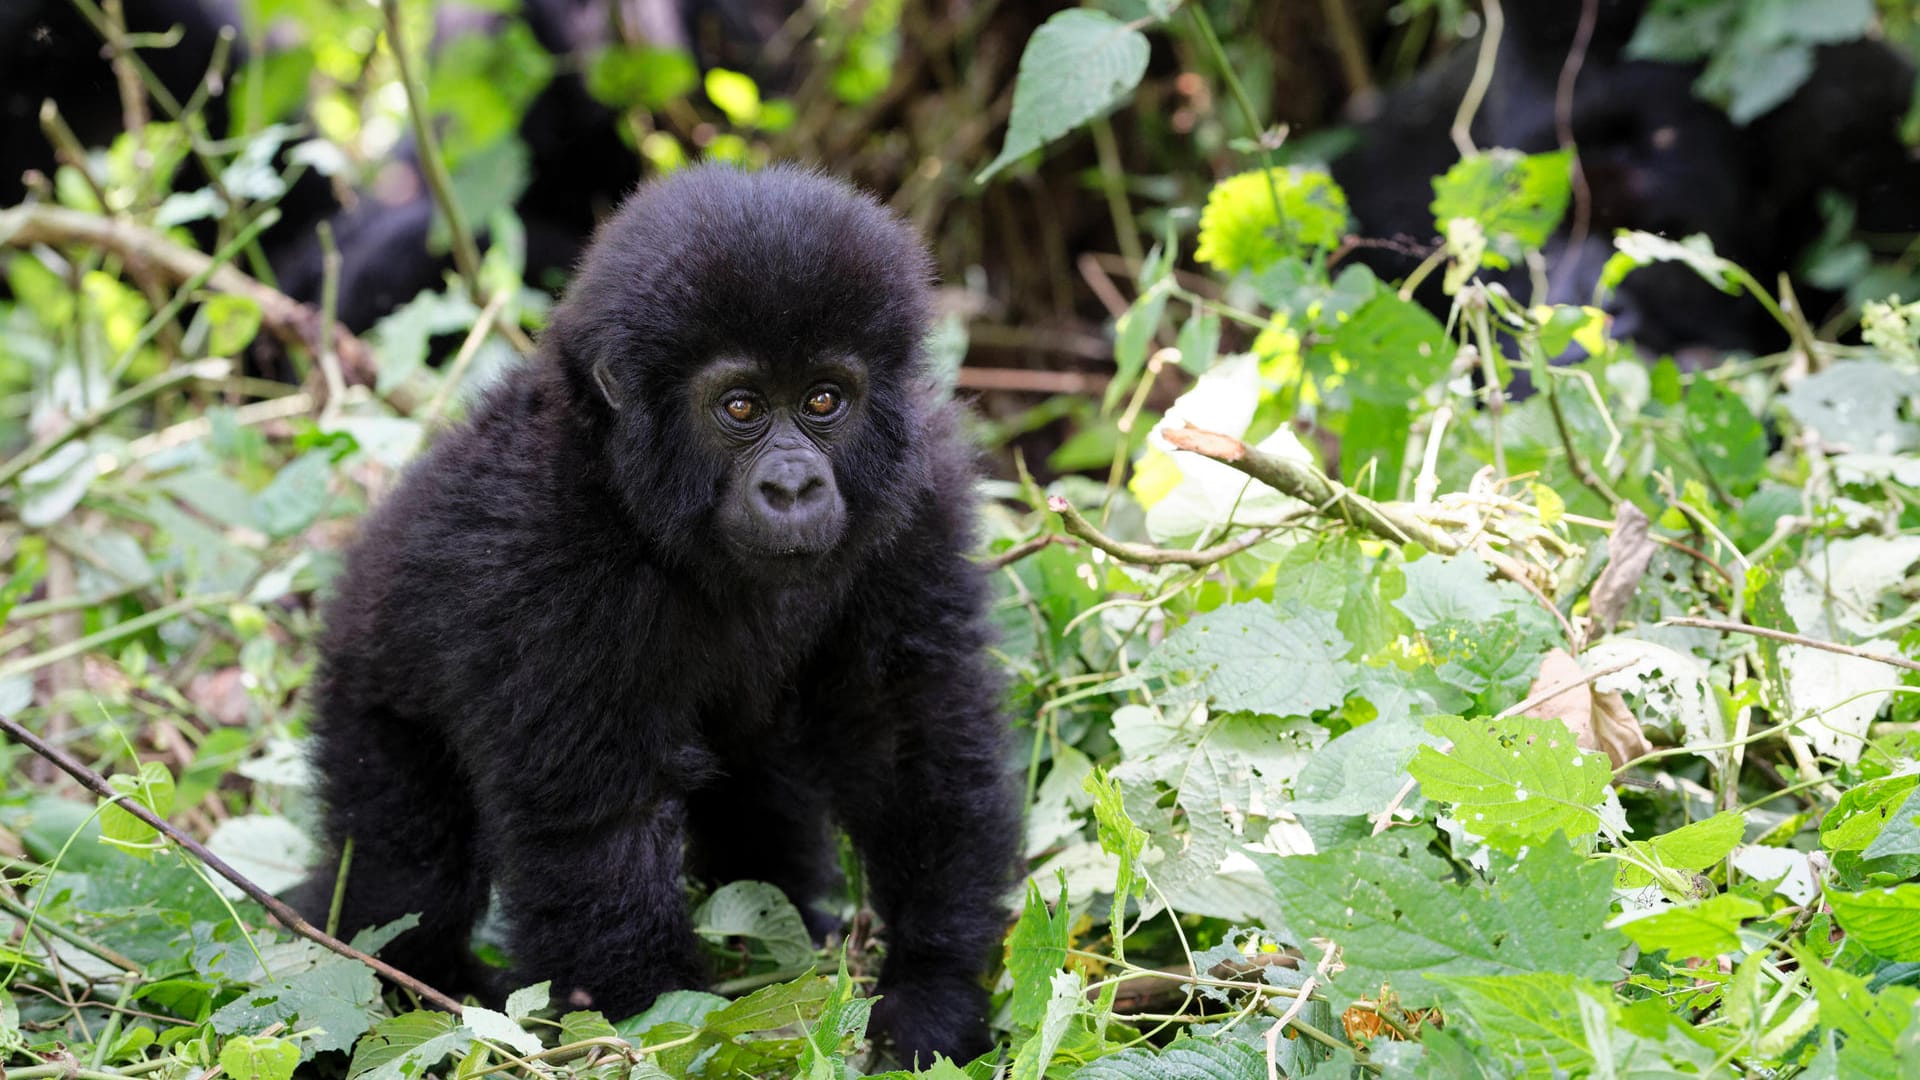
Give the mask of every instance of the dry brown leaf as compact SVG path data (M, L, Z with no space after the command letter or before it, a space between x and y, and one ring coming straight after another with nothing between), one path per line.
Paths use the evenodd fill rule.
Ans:
M1609 561L1589 594L1590 638L1596 638L1608 632L1624 612L1646 571L1654 551L1654 545L1648 534L1649 519L1635 504L1623 501L1616 511L1614 531L1608 541Z
M1567 689L1526 710L1528 716L1559 720L1575 735L1578 745L1584 749L1604 751L1616 767L1652 749L1636 720L1617 692L1595 693L1578 661L1563 650L1556 648L1548 653L1528 692L1529 699L1564 685Z

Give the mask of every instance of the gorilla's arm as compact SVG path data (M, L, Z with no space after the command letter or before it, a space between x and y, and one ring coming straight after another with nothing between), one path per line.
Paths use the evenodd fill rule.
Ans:
M849 758L862 764L840 770L836 813L862 856L872 902L886 927L887 954L879 984L874 1026L907 1062L918 1052L925 1066L932 1048L971 1055L985 1051L987 995L979 976L1005 932L1009 889L1018 869L1019 809L1007 769L1000 680L987 663L976 593L985 586L981 571L962 557L958 544L916 536L901 548L926 556L861 590L867 597L884 599L886 607L876 612L870 598L864 647L841 654L855 677L842 685L860 689L818 706L845 737Z

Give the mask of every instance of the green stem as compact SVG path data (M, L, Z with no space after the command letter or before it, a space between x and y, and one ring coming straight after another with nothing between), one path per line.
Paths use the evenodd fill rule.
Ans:
M215 380L224 378L230 372L230 364L224 360L207 360L171 368L122 392L95 409L71 421L63 428L29 446L0 467L0 488L12 484L26 471L66 444L93 431L121 411L144 402L179 385L196 379Z
M485 301L480 282L480 257L476 241L462 209L454 196L452 183L439 142L426 113L426 92L405 45L398 0L381 0L389 45L396 59L408 103L408 110L424 176L437 204L448 221L456 267L474 303L483 306Z
M216 593L184 599L76 640L11 662L0 666L0 680L28 673L110 643L132 636L184 614L204 608L233 602L236 598L232 594Z

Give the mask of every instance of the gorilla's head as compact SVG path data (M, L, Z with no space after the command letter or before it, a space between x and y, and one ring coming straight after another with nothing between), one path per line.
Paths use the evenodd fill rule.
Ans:
M850 561L898 530L926 485L923 346L930 310L931 263L917 235L894 215L840 181L798 168L778 167L753 174L707 164L643 187L601 228L546 336L564 369L573 404L605 454L614 482L644 535L669 556L689 565L755 579L792 577Z

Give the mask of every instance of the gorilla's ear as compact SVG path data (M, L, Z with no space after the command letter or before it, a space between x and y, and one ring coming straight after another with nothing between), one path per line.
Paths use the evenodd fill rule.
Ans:
M609 407L616 412L622 408L622 402L618 387L614 380L608 363L604 357L593 360L590 371L591 381Z

